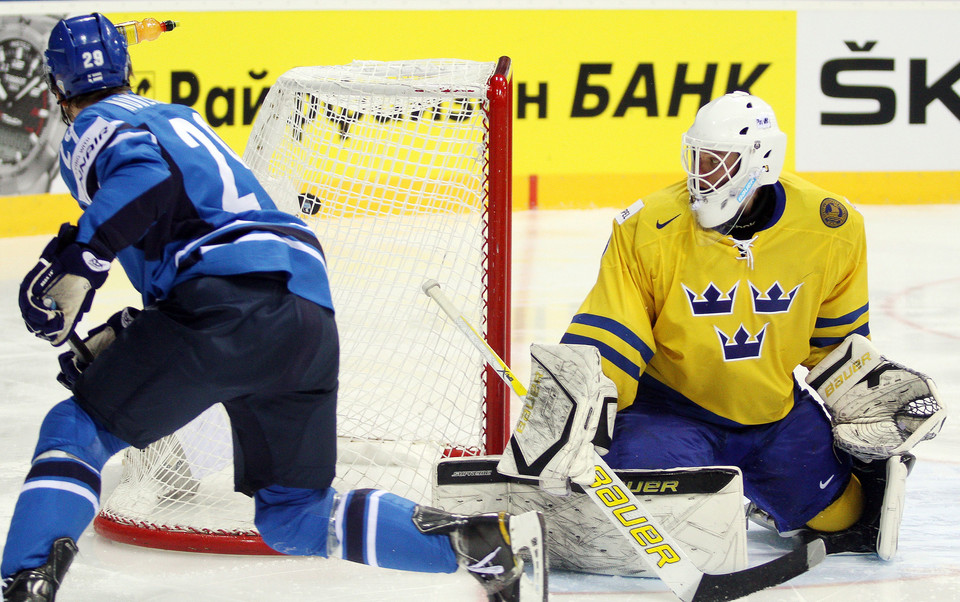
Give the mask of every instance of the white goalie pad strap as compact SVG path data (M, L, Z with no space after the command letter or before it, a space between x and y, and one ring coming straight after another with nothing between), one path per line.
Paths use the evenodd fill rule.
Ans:
M496 470L498 455L476 458L453 458L443 460L435 466L432 505L450 512L470 514L504 510L514 514L537 510L543 513L547 530L548 568L599 574L656 577L629 543L575 484L569 496L559 497L545 493L534 479L519 479L502 475ZM677 541L699 569L709 573L724 573L744 569L747 565L747 545L743 501L742 477L736 467L706 467L663 470L616 471L648 511Z
M599 351L594 346L558 344L532 344L531 349L531 377L521 414L499 465L500 472L510 476L536 478L545 489L565 491L569 480L580 483L591 483L594 477L593 444L605 397L610 394L612 383L602 372Z
M941 401L935 384L928 376L891 361L880 354L868 339L859 335L851 335L811 370L805 381L819 394L832 418L834 435L837 446L864 460L883 459L908 451L920 441L935 437L946 417L946 410Z

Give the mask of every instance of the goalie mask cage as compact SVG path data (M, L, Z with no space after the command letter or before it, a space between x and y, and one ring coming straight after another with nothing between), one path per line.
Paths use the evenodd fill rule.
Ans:
M338 432L337 490L375 486L426 504L431 498L430 470L442 456L501 453L509 435L509 390L486 366L482 357L420 290L425 278L435 278L501 357L509 361L510 303L510 219L512 87L509 58L503 56L496 64L455 60L361 61L341 66L295 68L280 77L263 102L243 157L281 209L296 214L316 231L327 259L341 342ZM252 500L233 491L232 441L226 414L219 403L178 432L142 450L125 451L121 480L95 519L96 532L117 541L165 549L227 553L272 553L254 529Z

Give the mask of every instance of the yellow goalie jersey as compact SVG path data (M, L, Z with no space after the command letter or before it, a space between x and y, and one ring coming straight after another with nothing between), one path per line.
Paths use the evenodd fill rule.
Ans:
M604 372L617 384L620 410L635 401L641 376L652 378L710 412L743 425L763 424L782 419L793 407L793 370L800 364L811 368L851 332L869 336L866 246L862 216L846 200L785 172L774 186L777 204L769 223L747 243L700 228L690 210L685 182L676 184L634 204L618 216L602 259L598 280L573 319L562 342L597 346L602 354Z

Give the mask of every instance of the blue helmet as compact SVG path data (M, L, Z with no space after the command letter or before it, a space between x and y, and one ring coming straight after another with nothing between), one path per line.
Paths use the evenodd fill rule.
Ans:
M98 13L60 20L50 33L48 47L45 53L46 65L53 86L63 98L68 99L90 92L129 84L130 61L125 38L106 17Z

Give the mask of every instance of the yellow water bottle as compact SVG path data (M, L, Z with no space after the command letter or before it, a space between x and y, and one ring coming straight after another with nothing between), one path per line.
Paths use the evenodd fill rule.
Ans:
M140 21L130 21L115 25L118 30L126 39L128 46L144 41L151 41L157 39L161 33L172 30L180 24L171 20L163 21L159 21L153 18L147 18Z

